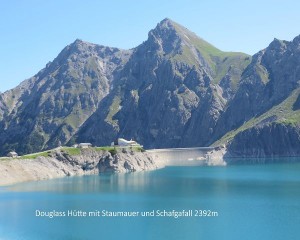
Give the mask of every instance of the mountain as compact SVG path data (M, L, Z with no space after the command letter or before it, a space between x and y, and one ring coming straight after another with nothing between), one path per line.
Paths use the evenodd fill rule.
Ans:
M300 109L299 105L300 99L300 35L290 42L276 39L265 49L254 55L251 63L243 73L239 89L225 111L218 123L215 130L216 134L215 139L227 133L220 142L229 141L229 149L232 155L237 155L256 156L261 157L263 156L300 155Z
M66 143L97 108L99 103L108 93L112 83L114 76L125 61L129 58L131 51L126 51L102 46L84 42L79 39L62 50L62 51L53 62L48 63L45 68L31 78L23 82L17 87L2 94L1 97L0 107L3 117L0 127L1 133L0 142L2 154L13 149L21 153L34 152L43 149L52 148Z
M120 73L120 80L116 83L115 87L103 101L99 108L77 133L76 140L80 142L91 141L95 144L100 145L110 144L116 137L121 136L128 138L133 138L140 142L147 148L190 146L198 146L207 145L211 137L212 132L225 106L227 101L235 90L241 75L251 58L247 55L242 53L222 52L180 25L166 18L157 27L149 32L148 39L134 50L129 60ZM224 83L224 92L219 83Z
M4 154L11 150L15 150L20 153L27 153L77 142L90 142L96 145L109 145L116 137L133 138L148 148L208 146L226 144L229 156L265 156L300 155L300 137L299 133L300 115L299 81L300 77L300 36L289 42L275 39L269 46L252 57L247 54L221 51L181 25L169 19L163 19L148 35L148 39L136 48L128 50L107 47L78 40L66 47L57 57L38 73L15 88L0 95L0 153Z

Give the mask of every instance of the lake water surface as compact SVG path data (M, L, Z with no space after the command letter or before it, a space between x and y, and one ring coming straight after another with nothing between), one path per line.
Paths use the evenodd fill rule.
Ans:
M27 240L84 239L208 239L228 239L232 240L249 239L279 240L284 239L300 239L300 163L288 164L248 165L221 167L169 167L155 171L141 173L75 177L19 184L10 187L0 188L0 239L6 240L17 239ZM176 218L167 216L129 217L40 217L36 217L37 210L45 212L92 211L130 211L141 212L172 211L192 210L193 216ZM196 216L197 210L210 210L210 216Z

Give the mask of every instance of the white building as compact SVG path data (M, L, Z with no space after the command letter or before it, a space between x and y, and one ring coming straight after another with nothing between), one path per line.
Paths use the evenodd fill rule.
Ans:
M118 138L117 141L117 146L124 146L122 147L127 146L142 146L136 142L137 141L129 140L129 141L125 139L121 138ZM116 145L114 142L111 144L112 146Z
M89 148L93 145L90 143L79 143L77 147L80 148L84 149Z
M18 155L16 152L12 151L13 152L10 152L6 155L9 157L15 158L19 156Z

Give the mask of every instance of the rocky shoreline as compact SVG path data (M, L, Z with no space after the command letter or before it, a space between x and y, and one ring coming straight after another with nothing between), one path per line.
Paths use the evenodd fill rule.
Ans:
M104 172L111 172L122 173L140 171L153 170L164 167L164 164L161 160L159 161L146 152L121 151L114 154L107 151L97 151L90 149L82 149L80 155L71 155L63 151L56 151L50 154L52 155L48 157L41 156L34 159L9 159L0 161L0 186L5 186L28 181L44 180L69 176L77 176L98 174Z
M59 148L57 148L46 156L39 156L35 159L13 158L9 158L0 161L0 186L6 186L22 182L44 180L69 176L95 175L106 172L117 173L122 173L155 170L169 165L172 166L165 156L158 153L154 154L150 152L142 152L123 149L116 152L104 151L105 150L98 151L92 148L80 150L80 154L72 154ZM276 157L263 157L259 158L255 157L238 157L228 151L225 145L210 151L205 155L205 159L198 163L199 165L218 166L223 166L235 164L259 164L283 162L299 162L299 158L294 158L288 157L283 159Z

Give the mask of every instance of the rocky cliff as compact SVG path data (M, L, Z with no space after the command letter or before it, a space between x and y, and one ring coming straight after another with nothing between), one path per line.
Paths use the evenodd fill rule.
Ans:
M4 120L3 119L3 117L5 113L7 110L4 102L2 98L2 94L0 92L0 121Z
M276 39L265 49L253 56L251 63L243 73L239 89L223 114L220 119L215 130L215 140L222 136L221 142L229 144L228 151L234 156L292 156L299 155L300 143L299 129L300 119L299 103L300 85L300 35L290 42Z
M163 161L158 161L152 156L144 152L118 152L116 155L106 151L97 151L88 149L81 151L81 154L77 155L71 155L64 151L57 150L46 157L41 156L35 159L9 159L0 161L0 186L4 185L8 185L20 182L29 181L42 180L62 177L67 176L73 176L97 174L105 172L120 173L150 170L152 170L163 167L164 165Z
M300 135L300 125L295 125L272 122L270 123L266 123L261 125L257 125L241 132L236 135L233 140L228 146L228 152L230 153L230 157L237 157L241 156L254 157L268 157L291 156L300 156L300 147L299 143Z

